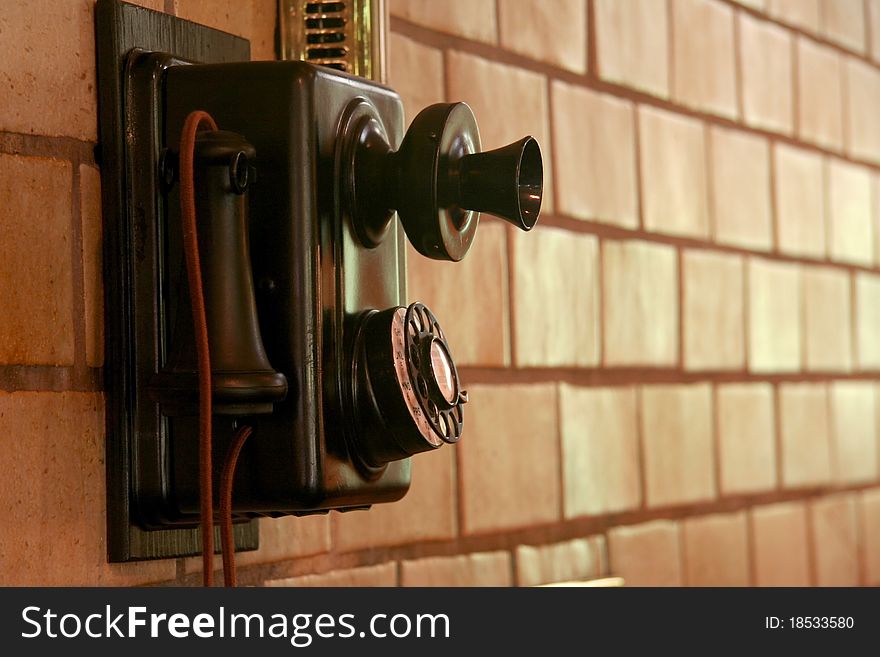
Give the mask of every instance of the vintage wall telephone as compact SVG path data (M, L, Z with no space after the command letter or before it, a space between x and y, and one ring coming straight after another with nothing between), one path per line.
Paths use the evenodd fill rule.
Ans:
M497 151L482 153L473 112L463 103L433 105L419 114L404 135L401 100L393 91L364 79L300 62L250 62L248 41L115 0L99 0L97 17L106 255L109 551L113 561L196 554L199 504L195 349L179 227L177 165L181 126L192 110L209 111L221 130L199 134L194 150L195 190L211 360L214 411L213 444L222 451L244 421L255 429L235 473L233 509L236 519L360 508L401 498L410 484L410 455L460 440L466 399L440 323L420 302L406 306L404 237L426 257L460 261L474 240L481 211L500 216L526 231L537 222L542 197L542 162L538 145L530 136ZM238 522L235 532L238 549L256 547L254 523Z

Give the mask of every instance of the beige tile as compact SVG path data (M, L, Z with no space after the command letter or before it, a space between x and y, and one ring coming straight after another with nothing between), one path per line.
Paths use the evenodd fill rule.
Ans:
M619 512L636 508L640 501L637 413L635 389L630 388L580 388L562 384L559 394L562 449L564 504L565 518Z
M859 370L880 370L880 276L870 273L858 272L855 276L855 285L856 359Z
M214 0L207 2L200 0L174 0L175 12L179 17L241 36L250 40L252 60L275 60L275 34L277 10L277 3L272 0L248 0L244 3L240 0Z
M707 251L686 250L682 252L683 300L683 339L685 368L689 370L710 370L741 369L744 364L744 303L743 298L744 276L743 259L739 256Z
M607 81L631 87L647 93L665 98L669 96L669 58L667 14L666 3L649 0L631 0L623 3L618 0L595 0L594 7L598 76Z
M782 144L776 144L773 148L774 153L777 241L780 251L791 255L821 258L826 254L825 183L822 156Z
M383 564L346 569L334 570L319 574L312 574L289 578L268 580L264 586L271 587L391 587L397 585L397 564L393 562Z
M847 139L847 151L851 156L868 160L876 163L880 162L880 118L877 114L877 108L880 104L880 72L873 66L855 58L847 58L845 66L847 102L846 101L848 126Z
M3 110L0 114L0 130L30 134L66 136L95 142L97 135L97 97L96 84L94 3L85 1L59 3L52 0L33 0L29 2L5 3L1 24L3 35L0 44L0 86L4 91Z
M870 35L870 57L875 61L880 61L880 0L866 0L868 12L868 28Z
M749 262L748 272L749 320L749 347L748 352L749 370L753 372L786 372L799 371L801 364L801 291L799 266L789 263L777 262L753 258Z
M470 251L461 262L438 261L426 258L407 245L407 293L410 301L421 301L431 308L446 332L454 358L459 365L504 366L510 363L509 308L506 230L500 222L482 221ZM539 231L528 235L532 237L539 235ZM474 293L462 293L469 289ZM479 294L473 289L479 287Z
M771 505L756 507L752 510L752 531L755 584L759 586L810 586L809 543L808 528L806 508L802 502L786 502Z
M816 574L816 586L856 586L859 582L857 511L855 495L847 494L826 497L810 504L813 543Z
M853 264L869 266L874 262L874 236L871 174L867 168L831 159L828 163L829 195L829 249L832 259Z
M4 252L0 262L0 354L0 363L30 365L72 365L74 361L73 275L71 245L71 215L72 171L70 163L48 158L0 154L0 241Z
M513 275L515 361L518 366L589 366L598 364L600 339L599 314L598 243L595 236L574 234L563 230L546 227L529 233L509 232L513 239L511 264ZM559 271L567 272L560 278Z
M603 330L605 364L613 366L647 365L672 366L678 361L678 277L676 251L669 246L637 241L605 241L602 248L603 272L604 322Z
M817 371L838 371L844 372L852 370L852 325L850 276L847 271L835 268L804 267L803 272L804 298L804 319L805 364L807 369Z
M475 40L497 43L497 29L495 5L494 0L445 0L441 3L434 0L389 0L389 5L391 14L438 31L449 33Z
M839 150L843 144L842 99L841 79L842 75L841 56L830 48L818 45L806 38L799 36L797 50L798 73L797 86L799 97L799 137L825 147Z
M552 124L558 188L557 199L558 211L562 214L634 228L638 226L634 112L632 103L555 80L552 85Z
M826 384L802 383L788 383L779 385L780 436L782 467L782 485L787 488L817 486L829 483L832 477L829 405Z
M687 519L682 524L682 532L686 582L688 586L749 586L749 565L746 516L745 512L728 514L719 514Z
M640 158L644 227L649 231L694 237L708 237L709 231L705 139L703 125L699 121L646 106L639 106L639 119Z
M585 0L560 0L550 3L539 0L498 0L498 19L501 46L527 57L541 60L576 73L586 73L587 45L587 13Z
M106 538L106 499L104 455L104 409L101 394L73 392L0 392L0 439L3 443L5 475L0 481L0 499L4 500L4 531L0 533L0 586L70 586L133 585L174 579L177 565L171 560L144 563L108 564Z
M438 450L417 455L412 460L412 481L410 489L402 500L388 504L377 504L368 510L332 514L334 547L338 552L371 548L375 546L448 539L454 538L457 531L457 502L455 469L456 447L445 446ZM469 407L465 412L465 422L462 440L468 440L476 437L469 426Z
M707 384L667 385L646 386L642 388L641 436L643 449L646 505L650 507L666 506L711 500L716 496L716 485L713 466L712 407L711 387Z
M830 40L846 48L859 52L865 52L866 40L865 9L863 0L821 0L821 33Z
M877 391L874 383L869 381L836 381L831 383L829 391L831 407L832 421L834 479L840 485L854 485L876 481L878 476L877 413L876 399Z
M672 0L673 39L672 94L674 99L688 106L730 118L737 117L737 99L734 52L734 12L730 6L709 0Z
M772 16L795 27L799 27L810 32L818 32L820 25L820 0L768 0L768 13Z
M82 254L85 324L86 356L87 365L91 367L102 367L104 362L103 293L103 257L101 191L100 173L96 168L80 164L80 204L82 239Z
M753 250L769 251L773 242L773 227L771 209L770 167L769 146L766 139L741 132L714 127L709 131L712 211L714 219L714 236L716 241Z
M740 45L739 52L742 81L743 115L746 123L761 128L791 134L793 127L793 83L792 40L790 32L772 23L756 19L741 12L738 17Z
M539 546L523 545L516 548L516 580L518 586L532 586L550 583L586 580L602 576L600 550L595 539L582 538L564 542Z
M462 533L469 534L519 528L558 521L561 509L560 480L561 469L558 442L556 386L549 384L541 385L469 386L470 402L465 427L466 435L457 446L461 501Z
M473 110L479 126L483 151L494 149L518 140L527 135L531 135L539 142L544 166L542 212L550 213L553 208L553 179L546 78L542 75L455 51L450 51L446 57L448 101L466 101Z
M769 383L719 384L716 395L719 460L719 488L723 495L746 494L772 490L777 485L776 470L775 419L773 388Z
M880 489L875 488L862 493L859 500L860 520L860 533L862 537L864 560L864 583L869 586L880 586Z
M423 109L432 104L444 101L444 68L442 51L425 46L416 41L392 32L388 40L388 83L402 98L405 110L407 125Z
M413 560L405 560L401 562L401 585L407 587L483 587L512 586L512 567L510 554L505 551L499 551L447 557L432 557Z
M331 549L330 524L328 515L315 515L302 517L288 516L280 518L260 519L260 549L252 552L243 552L236 555L237 566L274 562L327 552ZM197 558L199 572L201 569L201 558Z
M677 523L664 520L658 520L636 525L613 528L608 533L608 541L610 574L624 578L626 586L682 586L680 533Z
M768 0L733 0L743 6L748 7L760 11L765 11Z

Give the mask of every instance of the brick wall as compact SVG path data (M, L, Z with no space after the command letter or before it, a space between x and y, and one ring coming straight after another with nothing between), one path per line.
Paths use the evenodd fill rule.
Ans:
M414 458L414 487L403 501L364 512L262 522L262 550L240 556L243 583L284 585L523 585L617 574L633 585L880 585L880 457L878 453L880 318L880 0L391 0L390 84L402 94L409 116L433 101L467 100L476 112L487 149L533 133L544 152L547 189L541 223L528 236L485 218L470 256L460 264L431 263L410 252L410 297L428 302L447 329L472 400L460 446ZM105 563L99 174L92 152L97 133L91 0L29 1L0 8L0 151L0 457L4 531L0 533L0 584L198 583L197 559L114 566ZM153 0L143 4L247 36L258 58L272 57L274 0Z

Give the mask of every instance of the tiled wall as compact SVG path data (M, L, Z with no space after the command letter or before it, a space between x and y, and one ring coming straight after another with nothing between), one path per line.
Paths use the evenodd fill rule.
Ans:
M414 486L404 501L365 512L262 522L262 550L239 557L243 583L286 585L523 585L615 574L632 584L679 585L880 584L880 456L878 452L880 313L880 0L391 0L390 84L403 95L409 116L433 101L467 100L478 116L485 148L495 147L531 133L544 152L547 189L541 223L528 236L485 218L471 253L461 264L431 263L410 252L410 296L428 302L446 327L471 397L462 443L414 459ZM40 1L5 4L0 11L0 88L7 89L0 111L0 455L4 531L0 533L0 583L198 583L198 559L115 566L104 564L103 434L99 175L92 152L97 132L91 0ZM258 58L272 57L275 0L154 0L143 4L248 36Z

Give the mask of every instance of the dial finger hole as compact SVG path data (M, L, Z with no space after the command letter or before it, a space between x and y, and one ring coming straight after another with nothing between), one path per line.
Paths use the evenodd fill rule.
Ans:
M447 418L446 414L440 414L438 425L439 423L440 432L441 436L446 437L449 435L449 427Z
M428 409L429 417L435 422L437 422L439 414L437 405L434 402L430 401L428 403Z
M428 390L427 383L424 377L419 374L417 378L417 389L422 398L427 398L428 394Z

